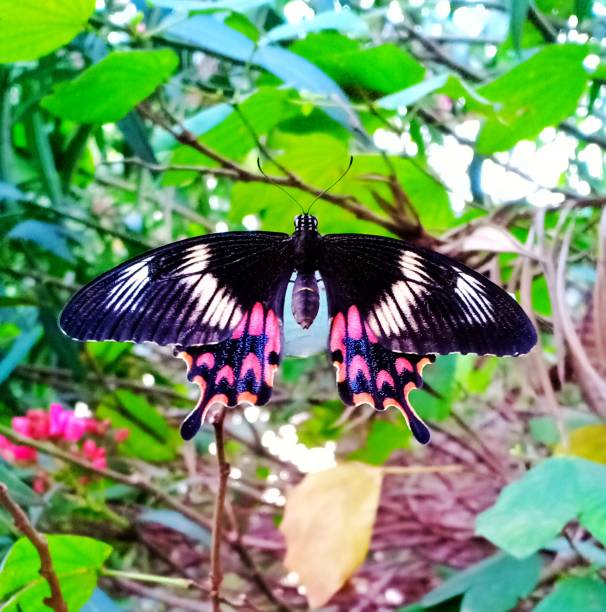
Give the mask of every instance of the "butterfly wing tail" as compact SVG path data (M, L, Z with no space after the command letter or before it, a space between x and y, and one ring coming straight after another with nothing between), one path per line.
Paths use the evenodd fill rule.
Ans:
M257 302L242 318L229 339L216 344L176 348L176 354L185 360L188 368L187 378L200 387L200 398L195 407L185 419L181 427L181 436L187 440L192 439L201 426L210 408L216 403L231 407L244 403L252 405L264 405L269 401L272 392L275 373L281 360L282 348L282 323L274 309Z
M351 306L346 313L340 312L334 316L331 325L329 348L332 362L336 369L336 377L339 394L346 405L356 405L368 404L379 410L383 410L390 406L394 406L400 410L416 440L425 445L431 439L429 430L410 404L408 397L411 391L422 386L422 372L424 367L435 360L434 355L415 355L392 352L382 347L372 330L363 320L357 307Z

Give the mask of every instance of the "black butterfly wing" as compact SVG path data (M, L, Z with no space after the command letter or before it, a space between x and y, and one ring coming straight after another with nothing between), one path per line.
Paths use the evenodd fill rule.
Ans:
M326 286L331 318L353 305L358 308L363 319L383 347L389 350L420 355L452 352L502 355L515 355L528 352L536 342L536 331L524 311L509 294L479 273L444 255L387 237L348 234L324 236L321 241L319 270Z
M76 293L63 310L60 320L61 327L66 334L78 340L152 341L161 345L174 344L189 346L220 342L228 338L247 312L257 303L271 305L281 318L285 291L293 269L291 237L286 234L266 232L230 232L197 237L173 243L145 253L103 274Z

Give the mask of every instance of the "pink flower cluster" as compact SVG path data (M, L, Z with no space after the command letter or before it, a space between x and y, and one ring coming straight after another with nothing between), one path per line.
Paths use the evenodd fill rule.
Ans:
M87 436L103 436L108 432L110 425L109 421L78 417L73 411L64 409L59 403L53 403L48 411L37 409L29 409L25 416L12 418L12 427L14 431L24 437L42 441L51 440L57 442L77 443ZM37 451L27 446L13 444L10 440L0 434L0 456L6 460L18 462L35 462L37 458ZM107 467L106 449L98 445L95 440L87 437L79 449L80 453L96 467L102 469ZM126 429L120 429L114 432L114 438L118 443L123 442L128 436L130 432Z

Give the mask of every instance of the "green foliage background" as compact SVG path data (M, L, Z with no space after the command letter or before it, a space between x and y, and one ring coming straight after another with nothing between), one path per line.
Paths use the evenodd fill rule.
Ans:
M56 322L62 305L77 288L105 270L153 246L213 231L252 229L291 231L296 206L256 171L257 156L295 199L307 204L356 158L351 172L313 208L324 232L363 232L395 236L442 250L489 275L518 297L540 330L540 346L519 360L455 355L441 357L427 372L428 389L413 394L413 405L437 430L432 448L420 452L397 415L348 414L342 420L331 369L323 356L285 360L274 403L253 423L238 410L230 425L229 460L243 477L233 491L238 524L250 542L274 542L283 502L268 501L267 491L277 490L279 499L302 476L297 466L275 453L267 441L296 429L296 442L310 448L335 449L337 459L395 466L458 463L470 478L469 488L451 499L452 518L471 507L471 517L457 536L470 555L441 554L452 528L446 515L423 522L431 508L419 504L413 532L439 531L441 538L421 543L381 535L394 507L415 494L407 479L385 488L373 542L383 542L398 569L410 553L423 561L422 577L411 587L396 569L368 605L412 609L583 611L605 609L606 464L606 304L604 186L604 41L606 6L601 2L550 0L498 2L323 2L164 0L132 3L90 0L0 1L0 403L0 428L8 436L12 418L57 401L71 408L84 401L96 417L131 432L127 440L110 448L109 466L123 475L135 474L154 487L85 474L76 466L44 455L36 466L0 461L0 479L42 532L53 533L49 547L70 609L136 609L142 593L124 583L143 571L170 593L208 575L209 532L186 509L210 520L214 486L211 430L201 432L193 447L181 443L176 428L196 398L170 351L146 345L75 343L61 334ZM0 596L11 609L41 610L47 587L38 575L38 558L4 513L0 513ZM285 582L281 545L253 548L262 573L288 609L305 609L304 593ZM539 155L555 142L570 153L557 182L545 186L519 159L524 146ZM261 609L274 609L246 568L232 561L226 590L252 598ZM469 156L463 190L446 183L435 152ZM508 202L486 181L500 171L503 183L524 181L526 194ZM195 569L178 577L184 556L166 562L166 549L197 550ZM366 597L352 587L334 596L337 609L350 609ZM372 583L385 570L371 554L360 574ZM436 493L436 478L415 480L427 499ZM49 482L40 496L30 488L42 469ZM480 24L482 31L469 36L461 19ZM297 9L309 17L297 24L287 19ZM163 544L150 546L150 523ZM171 606L158 594L157 609ZM479 486L490 480L490 494Z

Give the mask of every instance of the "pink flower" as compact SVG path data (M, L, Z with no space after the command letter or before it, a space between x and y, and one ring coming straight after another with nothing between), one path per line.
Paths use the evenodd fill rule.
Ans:
M14 417L12 420L12 427L15 432L25 437L31 437L31 429L30 422L29 418L25 417Z
M106 449L98 446L94 440L88 439L83 443L82 449L84 456L91 462L93 466L102 469L107 467Z
M37 453L35 449L29 447L16 445L5 437L0 435L0 457L10 462L16 461L21 462L35 462L37 459Z
M64 410L60 404L55 403L50 405L50 435L53 437L59 437L71 442L77 442L82 438L87 430L87 423L90 419L78 418L73 411Z
M125 441L129 437L130 433L130 431L126 428L120 428L122 429L117 429L114 433L114 437L115 441L119 444Z

